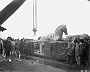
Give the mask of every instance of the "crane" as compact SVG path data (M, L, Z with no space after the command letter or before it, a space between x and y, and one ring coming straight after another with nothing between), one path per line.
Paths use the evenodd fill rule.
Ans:
M0 31L2 31L7 30L7 29L1 26L13 13L27 0L14 0L6 6L1 12L0 10Z
M0 25L2 25L14 12L27 0L14 0L9 4L1 11L0 12Z
M27 0L14 0L9 4L1 11L0 12L0 30L4 30L2 29L7 30L1 26L13 13L14 15L14 12ZM37 27L37 0L33 0L33 27L34 37L36 35Z

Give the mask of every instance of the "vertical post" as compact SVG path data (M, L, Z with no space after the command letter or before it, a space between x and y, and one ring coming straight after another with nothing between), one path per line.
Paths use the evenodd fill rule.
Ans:
M42 55L42 44L40 44L40 55Z

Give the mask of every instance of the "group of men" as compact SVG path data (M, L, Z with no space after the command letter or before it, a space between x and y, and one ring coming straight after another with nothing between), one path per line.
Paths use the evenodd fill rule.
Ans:
M9 37L6 39L5 40L0 38L0 54L1 60L3 58L7 59L13 56L19 58L20 58L21 53L22 54L26 54L29 55L30 53L29 54L30 50L31 49L27 49L30 47L30 43L28 42L31 40L25 39L24 38L20 40L18 39L13 40L11 37Z
M0 38L0 60L4 59L2 58L8 59L12 57L10 56L14 56L14 55L19 58L20 58L20 50L21 52L20 48L21 50L20 42L19 41L11 40L13 39L9 37L6 39L5 40Z
M68 49L69 49L67 55L68 55L67 62L67 63L72 64L73 64L78 67L81 67L88 66L89 62L88 64L89 60L88 62L89 58L88 60L89 56L89 48L90 44L89 39L86 38L80 39L81 38L78 38L74 39L74 40L69 42Z

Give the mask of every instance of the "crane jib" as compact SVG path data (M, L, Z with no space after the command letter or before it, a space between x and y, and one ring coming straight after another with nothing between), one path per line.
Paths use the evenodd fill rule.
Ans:
M14 0L4 8L0 13L0 25L2 25L14 12L27 0Z

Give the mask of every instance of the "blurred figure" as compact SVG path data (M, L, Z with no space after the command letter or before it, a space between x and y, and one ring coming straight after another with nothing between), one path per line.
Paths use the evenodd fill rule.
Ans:
M81 58L80 45L80 39L78 38L75 39L76 44L75 51L75 57L77 66L80 67L81 65Z
M80 56L81 62L81 66L83 66L83 58L84 46L84 40L82 39L80 39L80 47L79 45L80 49Z
M68 48L69 49L67 55L67 63L72 64L74 64L75 58L75 48L76 44L74 43L74 39L72 42L72 37L69 41Z
M21 48L20 44L20 40L18 39L16 39L15 44L15 45L16 57L19 58L20 56L20 46Z
M1 38L0 39L0 55L2 55L3 51L3 42Z
M83 51L82 56L83 64L86 66L88 66L89 62L89 46L88 39L84 38L83 41L84 42L83 45Z
M25 42L24 44L24 39L21 39L20 42L20 46L19 51L20 49L20 54L23 54L24 52Z
M3 55L3 42L1 38L0 39L0 59L2 59Z

